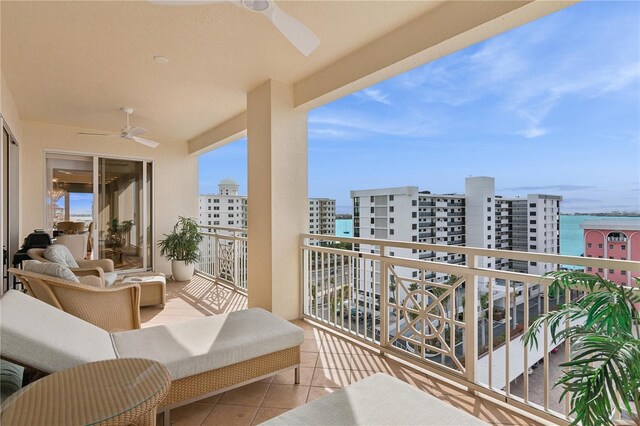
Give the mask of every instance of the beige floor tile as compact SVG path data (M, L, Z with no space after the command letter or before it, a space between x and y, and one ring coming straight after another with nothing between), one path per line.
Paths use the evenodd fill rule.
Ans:
M299 320L295 320L289 321L293 324L301 328L309 330L314 329L314 327L309 323L303 320L297 319Z
M276 375L271 383L276 384L286 384L293 385L295 380L295 374L293 370ZM314 368L308 367L300 367L300 385L304 385L307 386L311 384L311 380L313 376Z
M339 388L321 387L311 387L307 398L307 403L322 397L331 393L338 389Z
M207 417L214 407L215 405L197 402L170 410L170 420L172 425L189 426L200 426L206 417Z
M320 350L321 342L314 339L305 339L299 349L303 352L320 352Z
M328 369L316 368L312 380L311 385L315 387L341 388L350 384L350 371L337 369Z
M300 365L304 367L315 367L318 359L319 354L318 353L306 352L301 352L301 363Z
M234 405L238 405L259 407L269 387L269 384L263 383L253 383L229 391L224 393L218 402L219 404Z
M213 426L217 425L232 426L247 426L251 424L258 410L258 407L252 407L231 405L217 404L206 418L202 424L204 426Z
M290 410L289 409L271 408L262 407L258 409L258 411L251 425L257 425L262 423L272 418L280 415Z
M333 353L354 354L359 354L366 353L365 349L351 342L345 340L332 338L327 338L329 339L324 339L322 343L321 352Z
M322 341L327 334L327 332L321 329L317 328L313 328L309 329L305 329L304 331L305 335L305 339L313 339L318 341Z
M216 404L219 400L222 397L223 393L219 393L219 394L203 399L197 402L209 403L212 404Z
M258 383L264 383L269 384L273 381L274 377L275 376L269 376L267 377L266 377L257 382Z
M351 354L351 369L356 370L387 372L397 371L401 370L402 366L401 364L378 355L360 354Z
M351 358L351 354L333 353L328 353L320 352L316 366L316 367L321 368L341 369L346 370L350 370Z
M305 403L309 392L309 386L295 385L286 385L272 384L267 392L262 404L262 407L273 408L294 408Z

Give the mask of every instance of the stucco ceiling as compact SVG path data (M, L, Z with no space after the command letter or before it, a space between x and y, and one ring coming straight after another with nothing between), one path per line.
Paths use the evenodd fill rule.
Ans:
M293 83L323 68L342 57L437 6L440 2L402 1L278 1L280 7L303 22L317 34L321 41L320 47L308 58L302 55L261 15L227 4L219 4L175 7L154 5L145 1L51 1L39 2L2 0L1 4L1 59L2 71L14 97L21 119L99 129L118 130L123 122L122 106L132 106L135 110L131 124L147 127L150 136L188 140L244 110L246 106L246 92L269 78ZM166 56L170 63L162 65L153 60L154 55Z

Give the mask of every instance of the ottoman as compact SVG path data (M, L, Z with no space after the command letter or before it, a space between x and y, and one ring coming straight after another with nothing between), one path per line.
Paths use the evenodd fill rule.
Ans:
M166 300L166 278L163 273L153 272L148 272L134 273L125 275L121 282L124 284L136 284L140 285L140 306L160 305L164 307Z
M386 374L376 374L312 402L293 409L267 421L262 425L361 425L365 426L384 425L449 425L453 426L480 425L487 425L487 423L408 384Z

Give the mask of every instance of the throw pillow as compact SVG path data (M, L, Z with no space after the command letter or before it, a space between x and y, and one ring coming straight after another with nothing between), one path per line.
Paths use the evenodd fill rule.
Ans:
M77 277L70 269L63 265L58 263L50 263L40 262L36 260L30 260L23 263L23 269L27 271L59 278L65 279L70 281L79 282Z
M69 268L78 268L79 266L76 261L67 247L61 244L54 245L50 245L45 249L44 253L44 257L48 260L52 262L64 265Z
M0 360L0 401L5 401L9 396L22 388L24 369L23 367L17 365L4 360Z

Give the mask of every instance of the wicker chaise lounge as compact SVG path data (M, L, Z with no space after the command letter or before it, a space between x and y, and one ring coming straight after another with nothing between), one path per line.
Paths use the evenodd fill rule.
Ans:
M299 383L300 348L305 336L302 329L262 309L251 309L220 315L130 331L111 333L20 292L11 290L0 299L1 310L0 335L2 342L0 353L4 359L48 373L99 360L123 358L146 358L161 362L170 370L173 379L170 391L157 410L165 412L164 421L168 425L170 409L291 369L295 369L295 382Z

